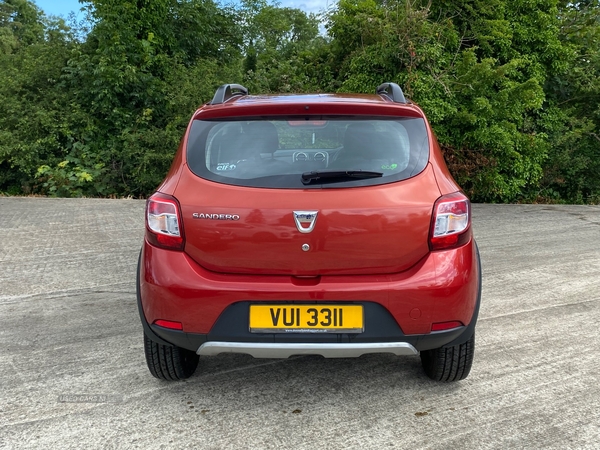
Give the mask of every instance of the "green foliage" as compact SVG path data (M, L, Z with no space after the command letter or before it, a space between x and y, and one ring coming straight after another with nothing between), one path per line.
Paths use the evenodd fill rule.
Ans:
M64 197L97 196L105 193L98 189L98 184L93 184L103 173L104 166L101 164L96 164L92 167L82 167L82 161L77 158L67 157L67 159L58 163L53 168L47 165L43 165L39 167L36 173L36 179L40 184L40 192L49 196Z
M509 202L522 200L527 189L537 184L542 174L542 166L548 151L545 136L532 132L528 115L542 106L544 99L544 93L539 80L533 77L522 82L525 62L515 59L505 65L499 65L492 59L477 60L474 51L466 50L456 66L457 83L453 84L452 94L456 102L456 112L440 121L440 141L445 145L450 145L455 149L462 149L462 154L453 168L461 184L474 199L481 201L498 201ZM478 155L479 164L470 171L460 164L466 156L471 157Z
M569 47L573 55L568 68L563 72L549 79L546 88L548 95L548 110L544 125L549 130L550 152L541 186L541 195L579 203L600 203L600 82L600 53L599 49L600 35L600 5L596 2L567 3L559 12L562 18L559 36L564 45Z
M316 16L293 8L283 8L269 4L264 0L242 0L239 17L242 26L244 39L243 51L245 55L243 63L244 82L251 92L303 92L317 89L317 84L312 81L307 69L309 67L312 54L324 41L318 37L318 20Z
M11 53L18 48L29 45L38 43L43 40L45 31L44 17L40 10L32 3L26 0L5 0L0 3L0 28L2 31L0 34L0 48L5 53Z
M11 36L12 45L9 52L0 53L0 96L2 103L0 110L0 190L16 193L31 192L36 168L43 164L53 164L68 154L73 115L64 114L70 109L69 99L65 94L61 81L62 68L65 66L72 43L70 35L62 20L48 19L34 5L24 1L0 2L0 35Z
M0 192L33 193L60 196L147 196L163 179L191 114L201 104L211 99L218 84L241 81L254 93L287 92L371 92L383 81L399 82L407 95L424 109L437 135L452 173L475 201L509 202L532 201L600 203L600 5L596 0L572 3L555 0L342 0L320 16L261 0L244 0L238 5L223 6L211 0L90 0L83 3L87 16L83 23L66 25L63 20L46 16L29 0L0 0Z
M371 0L341 0L328 18L327 28L333 38L331 63L341 91L372 92L383 79L396 81L403 86L407 94L425 110L440 140L450 167L458 181L475 201L511 202L537 200L541 194L539 187L551 149L550 137L557 130L548 128L544 119L548 105L547 80L564 75L573 59L572 48L559 39L559 16L556 0L501 1L443 1L432 4L406 0L393 0L382 3Z
M237 37L214 35L215 28L227 16L208 0L191 0L174 2L170 0L149 1L94 0L88 9L94 25L86 41L72 53L63 77L78 106L87 112L87 122L83 131L87 137L86 142L95 158L93 164L104 163L108 170L102 181L107 192L113 195L145 196L157 186L168 169L185 124L182 115L187 119L200 102L208 100L207 95L199 96L198 89L189 90L183 83L186 78L196 74L196 82L220 84L208 73L198 73L197 68L218 65L220 49L231 49ZM189 93L185 99L180 95L181 91ZM206 65L205 58L213 62Z

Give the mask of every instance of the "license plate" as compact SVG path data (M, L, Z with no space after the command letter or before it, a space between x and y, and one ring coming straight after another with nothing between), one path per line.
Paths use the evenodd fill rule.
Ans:
M329 332L338 333L363 333L363 305L250 305L250 332L259 333L279 333L304 332L325 333Z

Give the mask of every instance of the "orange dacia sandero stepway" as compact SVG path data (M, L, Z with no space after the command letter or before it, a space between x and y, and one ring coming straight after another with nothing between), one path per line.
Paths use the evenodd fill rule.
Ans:
M450 382L466 378L471 368L474 354L474 331L481 297L481 271L477 247L472 235L470 202L448 172L437 142L421 108L407 100L398 84L386 83L378 87L375 94L249 95L246 87L230 84L219 87L212 101L195 111L165 181L147 201L145 239L140 257L137 286L139 310L144 330L145 354L150 373L159 379L176 380L192 376L201 357L231 352L249 354L258 358L284 358L294 355L313 354L328 357L355 357L372 352L420 356L425 373L432 379Z

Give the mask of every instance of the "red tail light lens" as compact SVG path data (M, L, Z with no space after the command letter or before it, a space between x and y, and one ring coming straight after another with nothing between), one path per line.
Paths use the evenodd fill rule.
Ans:
M470 240L471 234L471 213L470 202L467 197L460 193L453 193L439 198L434 205L430 235L430 250L439 250L455 248L464 245Z
M155 320L154 324L162 327L165 328L182 331L183 327L182 323L178 322L160 319L156 319L158 320Z
M451 322L433 323L432 326L431 330L432 332L439 331L443 331L456 328L463 326L463 323L459 321L449 321Z
M156 193L148 199L146 207L146 237L149 243L158 247L174 250L182 250L184 246L184 240L180 210L178 203L174 198L163 194Z

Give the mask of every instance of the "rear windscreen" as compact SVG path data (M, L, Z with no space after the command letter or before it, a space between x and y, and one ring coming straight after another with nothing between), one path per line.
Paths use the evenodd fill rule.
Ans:
M330 118L322 117L316 118L292 118L287 119L223 120L195 120L191 126L187 147L187 161L192 172L205 179L233 185L274 188L348 187L383 184L407 179L421 172L426 166L429 155L429 145L424 120L420 118L368 119Z

